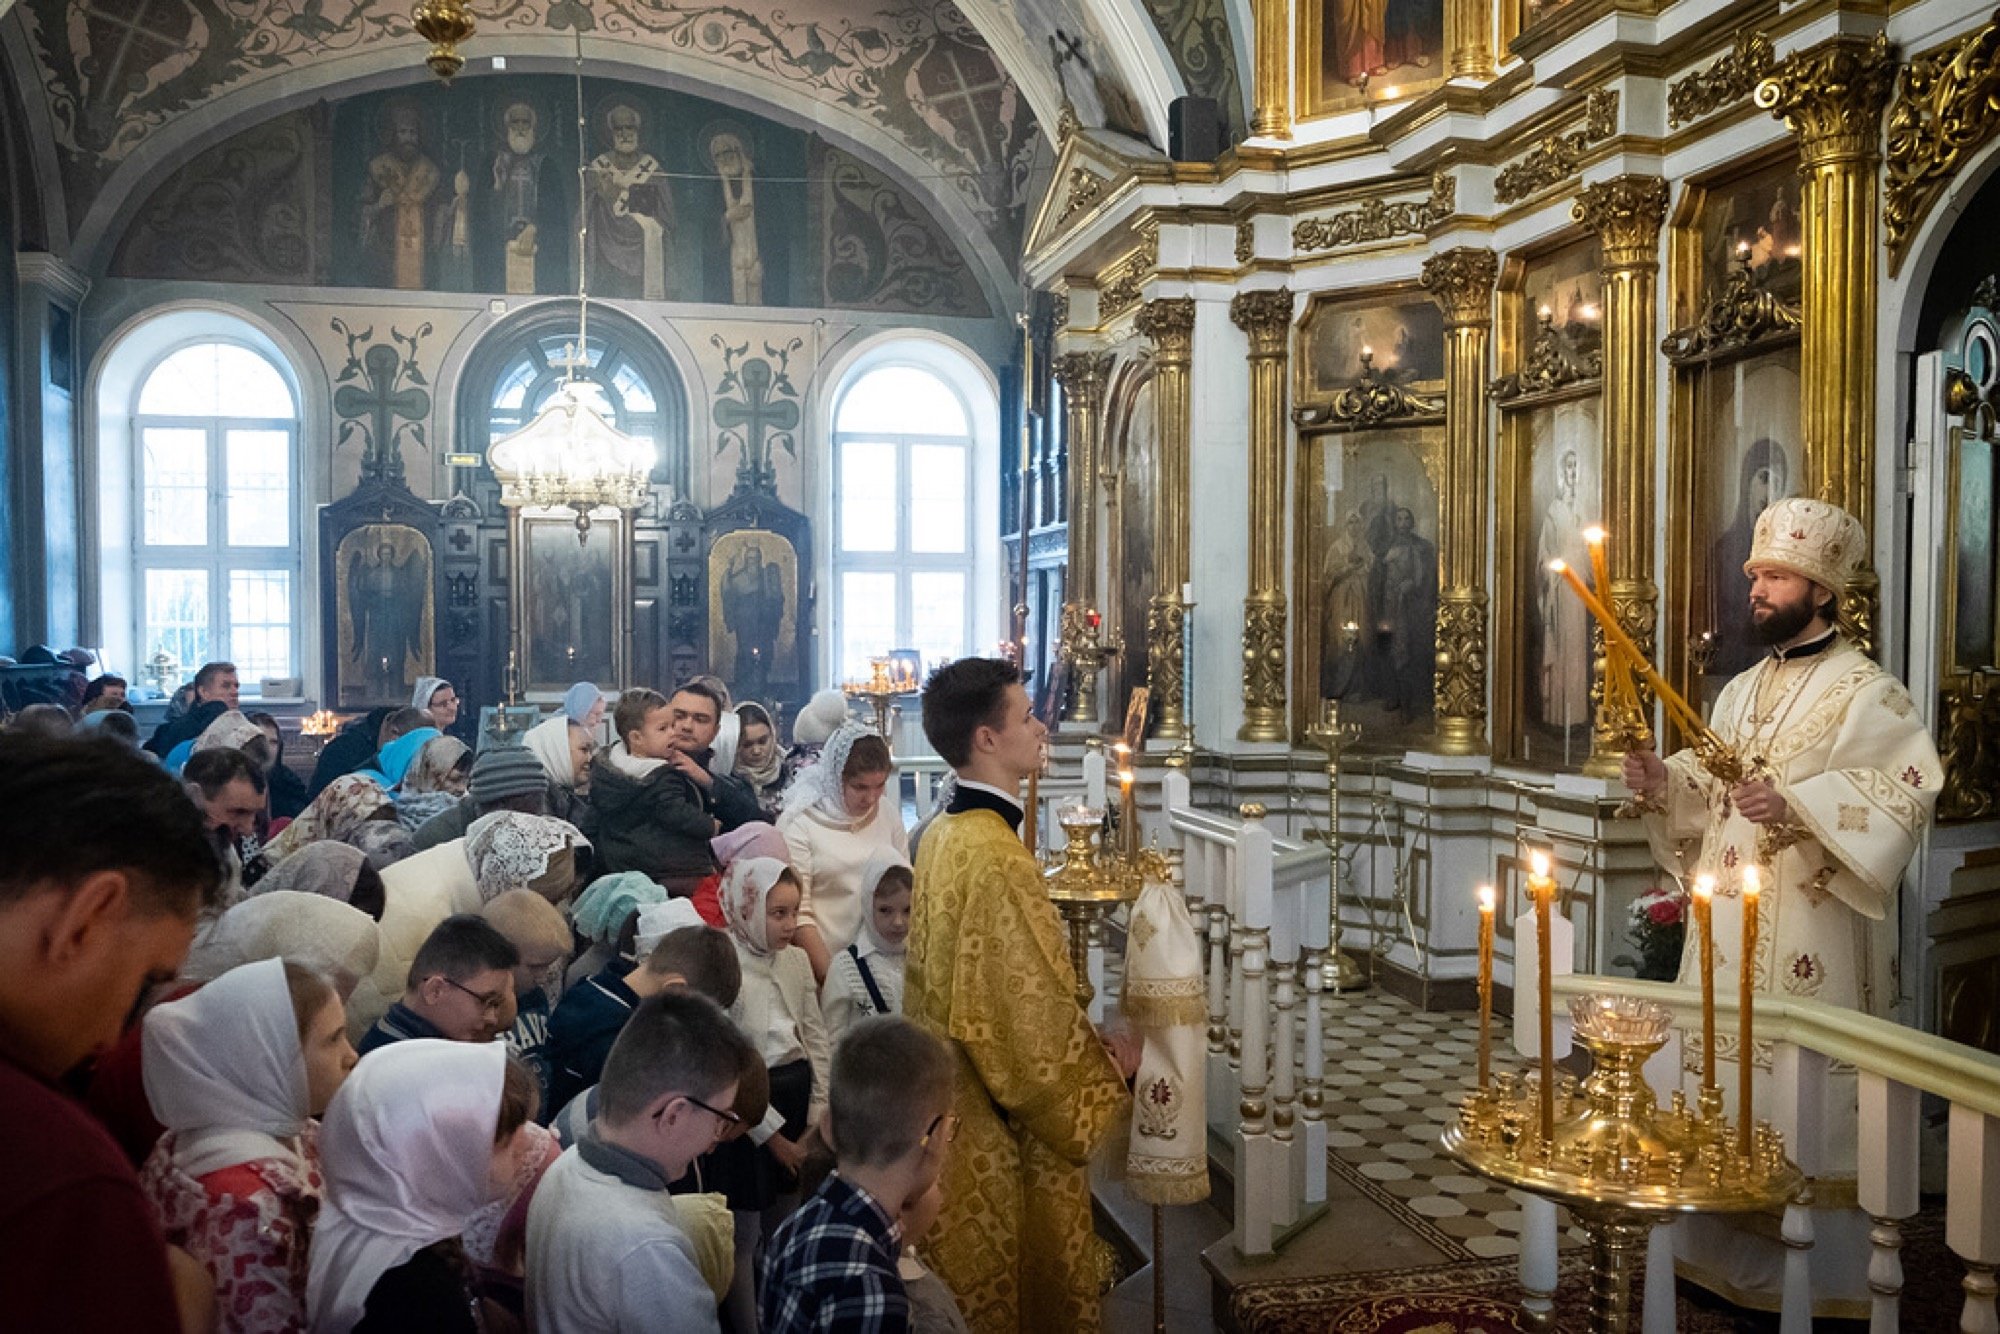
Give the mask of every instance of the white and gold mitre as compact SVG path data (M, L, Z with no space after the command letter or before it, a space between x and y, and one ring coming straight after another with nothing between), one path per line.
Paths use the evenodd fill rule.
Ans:
M1751 552L1744 566L1746 574L1756 567L1774 567L1790 571L1838 593L1843 592L1866 554L1867 537L1860 522L1840 507L1821 500L1793 497L1778 501L1765 509L1756 522Z

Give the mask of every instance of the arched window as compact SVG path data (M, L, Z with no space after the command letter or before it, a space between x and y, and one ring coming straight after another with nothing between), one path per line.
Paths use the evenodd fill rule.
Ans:
M834 532L836 668L841 679L866 678L869 660L894 647L920 651L926 668L969 652L973 622L973 431L967 408L957 391L933 370L913 364L887 363L866 371L843 393L835 413Z
M662 421L658 395L650 375L635 362L625 348L593 335L587 341L585 354L576 369L581 399L623 432L661 443ZM498 440L527 423L543 410L568 376L566 359L576 342L573 327L568 334L545 334L525 341L497 377L488 413L488 440Z
M141 381L133 411L133 605L138 656L142 665L163 652L178 661L183 678L206 660L227 659L237 665L246 693L256 693L259 680L298 675L299 542L295 528L299 407L285 378L265 354L233 341L205 341L180 347L161 358Z

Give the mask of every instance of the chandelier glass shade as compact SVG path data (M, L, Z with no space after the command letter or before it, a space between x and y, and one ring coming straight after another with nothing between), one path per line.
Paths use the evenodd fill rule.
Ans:
M487 459L502 488L502 505L568 509L576 514L580 531L587 527L591 510L603 507L625 510L640 508L646 496L656 452L651 441L625 433L604 419L588 402L574 379L561 386L547 404L530 422L490 446Z

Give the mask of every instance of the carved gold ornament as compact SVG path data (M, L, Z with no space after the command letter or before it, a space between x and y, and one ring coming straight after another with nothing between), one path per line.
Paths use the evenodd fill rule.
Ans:
M1973 153L2000 131L2000 10L1984 27L1905 65L1900 71L1896 96L1888 119L1884 216L1890 275L1897 273L1918 228L1950 180Z
M1896 68L1895 52L1885 33L1879 33L1871 40L1838 36L1780 61L1755 89L1755 105L1786 120L1800 140L1802 167L1809 168L1819 162L1846 157L1872 157L1878 148L1882 109L1887 101Z
M1573 218L1601 238L1607 263L1613 266L1635 264L1652 265L1657 260L1658 236L1665 220L1669 187L1662 178L1640 175L1626 175L1585 187L1571 211Z
M1097 282L1099 297L1099 322L1104 323L1121 315L1138 305L1142 298L1144 285L1158 264L1159 227L1155 222L1139 228L1139 246L1099 274Z
M1740 256L1728 276L1723 293L1708 305L1697 323L1671 332L1660 346L1670 362L1683 363L1744 350L1764 341L1796 335L1802 326L1800 307L1784 301L1757 282L1747 256Z
M415 32L433 45L424 60L434 74L448 84L464 65L464 57L456 50L457 44L469 40L474 34L476 27L472 14L459 0L422 0L412 12L411 23Z
M1249 335L1254 352L1263 355L1275 355L1283 352L1284 339L1292 318L1294 299L1290 289L1281 289L1240 292L1232 298L1229 310L1231 321Z
M1423 199L1389 203L1373 198L1357 209L1318 218L1303 219L1294 225L1292 235L1293 248L1303 252L1325 251L1389 240L1399 236L1423 234L1430 226L1450 215L1455 206L1455 178L1444 172L1433 177L1431 193Z
M1616 130L1619 95L1616 90L1597 89L1587 96L1584 126L1576 130L1545 136L1525 158L1502 169L1495 177L1495 199L1502 204L1511 204L1526 198L1575 174L1587 149L1611 136Z
M1254 258L1255 250L1254 242L1255 230L1253 220L1245 219L1237 222L1235 229L1235 241L1234 254L1237 264L1247 264Z
M1765 33L1744 30L1738 32L1733 48L1707 67L1670 84L1668 95L1669 125L1674 127L1691 122L1751 95L1760 81L1768 75L1774 61L1774 45Z
M1583 350L1575 348L1567 331L1554 326L1551 314L1545 310L1539 314L1539 328L1529 355L1521 370L1494 380L1490 387L1490 395L1497 403L1550 392L1576 383L1601 378L1603 371L1602 346Z
M1491 250L1461 247L1432 257L1422 267L1421 284L1443 310L1448 324L1490 324L1493 291L1498 275L1497 255Z
M1449 589L1441 596L1438 607L1435 688L1435 709L1441 720L1454 721L1475 732L1486 716L1486 594L1480 589Z
M1058 227L1067 223L1073 216L1090 208L1103 198L1107 182L1105 178L1080 166L1072 167L1066 182L1066 192L1062 211L1057 220Z
M1302 406L1294 411L1294 421L1302 428L1357 430L1412 419L1439 419L1445 412L1444 394L1426 394L1382 378L1372 365L1373 353L1365 348L1361 355L1361 378L1324 405Z
M1937 817L1942 823L1986 819L2000 807L2000 691L1990 688L1991 675L1971 672L1941 693L1940 753L1946 780L1938 801Z

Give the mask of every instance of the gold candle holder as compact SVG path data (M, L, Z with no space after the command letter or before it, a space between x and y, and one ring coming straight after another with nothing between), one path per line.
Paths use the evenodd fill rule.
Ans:
M1053 855L1053 864L1043 871L1046 892L1067 924L1078 1005L1087 1011L1095 995L1088 969L1091 934L1118 904L1136 900L1143 884L1149 858L1108 858L1098 844L1104 813L1096 808L1077 806L1062 810L1056 818L1066 843L1061 852ZM1164 874L1163 859L1157 873Z
M1482 885L1476 890L1479 910L1478 999L1477 1088L1483 1093L1490 1085L1492 978L1496 899L1494 886Z
M1744 869L1742 884L1742 952L1739 969L1739 1154L1747 1155L1751 1152L1753 1116L1753 1087L1754 1055L1753 1026L1755 959L1758 943L1761 884L1758 868L1753 865Z

